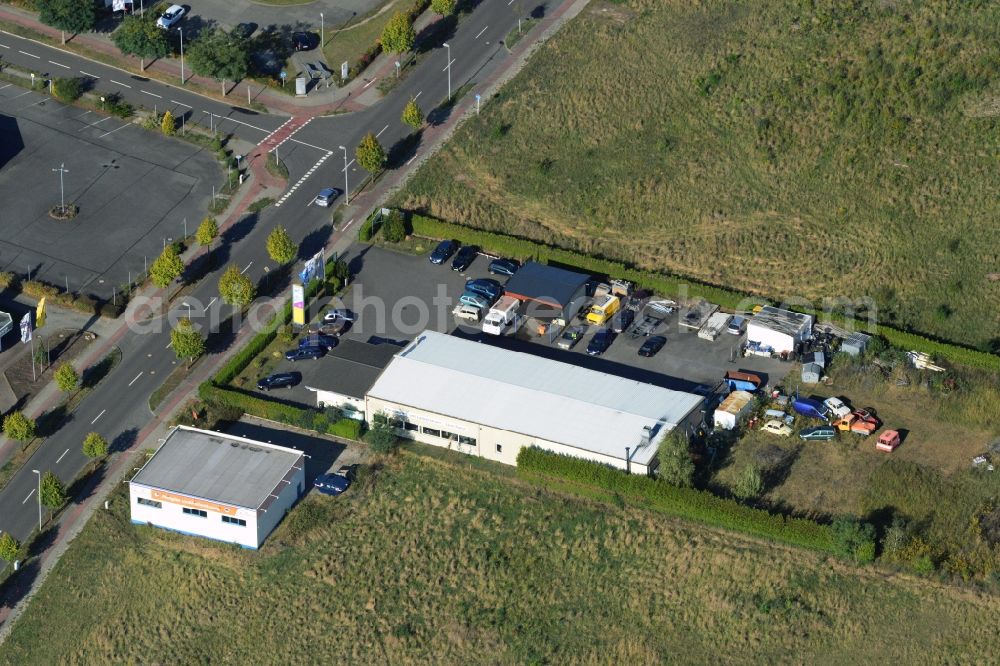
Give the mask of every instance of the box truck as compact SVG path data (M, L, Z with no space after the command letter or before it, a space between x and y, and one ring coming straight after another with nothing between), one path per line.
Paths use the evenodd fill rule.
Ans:
M505 328L515 320L520 304L519 300L512 296L503 296L489 311L483 321L482 329L484 333L496 335L501 335Z

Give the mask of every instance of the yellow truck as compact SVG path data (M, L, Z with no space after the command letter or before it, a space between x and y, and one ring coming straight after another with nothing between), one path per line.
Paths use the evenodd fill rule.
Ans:
M621 301L618 296L610 294L605 294L596 299L588 313L586 319L588 323L596 325L603 325L620 309Z

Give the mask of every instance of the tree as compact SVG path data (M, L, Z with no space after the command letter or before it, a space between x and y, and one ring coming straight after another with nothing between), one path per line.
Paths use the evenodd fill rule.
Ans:
M47 471L42 477L41 481L40 496L42 505L50 509L57 509L63 505L67 500L66 488L59 478L50 471Z
M29 441L35 437L36 429L36 424L34 420L28 418L20 411L13 411L4 418L3 425L3 431L9 438L16 441L25 442Z
M135 14L131 14L125 17L120 25L112 35L112 39L117 48L125 55L131 55L140 59L140 69L144 71L146 58L151 60L166 57L170 51L166 32L157 26L152 13L146 16Z
M223 301L239 308L246 307L255 298L255 289L251 281L243 275L235 265L231 265L219 280L219 292Z
M737 480L733 488L733 493L738 497L745 500L754 498L760 495L763 490L763 479L760 470L756 464L750 463L745 468Z
M91 432L84 439L82 447L83 453L89 458L102 458L108 455L109 449L109 442L97 432Z
M271 259L279 264L285 264L289 263L295 259L298 253L298 246L294 243L284 227L279 225L275 227L266 239L266 248Z
M223 85L223 94L225 94L225 80L237 81L243 79L248 74L249 53L246 40L236 34L217 29L212 29L192 43L188 48L187 55L192 70L199 75L211 77L221 81Z
M423 124L424 120L424 116L420 108L417 104L415 98L411 98L405 106L402 113L402 121L413 129L418 130Z
M692 487L695 470L695 466L690 456L687 438L684 433L671 433L660 445L658 455L660 463L658 470L659 477L668 483L680 487Z
M381 45L386 52L398 54L411 50L417 37L410 17L406 12L400 11L393 15L384 28L381 37Z
M69 32L73 34L92 30L96 23L95 3L90 0L37 0L35 5L39 12L39 19L42 23L59 29L62 33L62 43L65 44L65 33Z
M20 544L9 533L5 532L0 537L0 558L8 562L12 562L18 559L20 548Z
M384 237L387 242L398 243L405 239L406 235L406 228L402 213L397 210L393 210L387 217L383 225L383 233Z
M202 221L196 231L195 239L202 247L209 248L214 240L218 235L218 226L214 217L206 216Z
M168 286L183 273L184 265L173 245L167 245L159 257L153 263L150 268L150 276L154 285L160 288L164 288Z
M431 10L442 16L448 16L454 13L456 6L456 0L431 0Z
M168 110L163 113L161 124L161 132L166 136L172 136L175 134L176 126L176 121L172 113Z
M69 393L77 389L80 383L80 378L79 374L71 364L67 363L63 363L54 373L54 378L57 385L61 391Z
M386 161L386 153L374 133L369 132L362 139L356 150L356 159L359 165L367 171L373 174L381 171Z
M858 563L868 563L874 560L875 555L876 537L874 526L869 523L861 521L849 516L840 516L831 523L830 528L837 554L846 559L850 559Z
M171 331L171 345L178 359L188 359L189 363L205 352L205 340L201 332L194 328L190 319L181 319Z
M379 413L374 416L371 429L364 435L364 439L375 453L389 453L395 450L398 444L398 439L387 415L383 413Z

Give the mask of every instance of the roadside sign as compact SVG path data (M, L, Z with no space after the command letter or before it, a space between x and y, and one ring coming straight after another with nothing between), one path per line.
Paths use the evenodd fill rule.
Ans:
M286 79L287 77L287 72L284 70L282 70L279 75L281 79Z
M341 65L341 78L346 81L349 75L349 61L344 61Z
M296 89L296 96L306 96L306 81L305 77L300 76L295 79Z

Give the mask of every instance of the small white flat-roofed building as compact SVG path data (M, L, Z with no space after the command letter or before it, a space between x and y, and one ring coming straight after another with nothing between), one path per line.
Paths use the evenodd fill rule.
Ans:
M795 351L796 344L809 338L811 334L813 325L813 316L769 306L765 306L748 321L747 328L747 342L757 344L764 348L770 348L776 353L789 353Z
M513 465L521 448L531 446L586 459L643 474L653 473L657 465L657 446L674 428L685 430L701 421L702 396L668 389L528 354L426 330L395 356L367 394L366 417L370 423L380 413L393 421L400 436Z
M714 421L716 428L727 430L734 430L753 408L753 395L747 391L735 390L730 393L715 410Z
M173 429L159 448L130 482L131 522L151 525L184 533L237 544L256 550L305 490L304 456L301 451L211 431L180 426Z

